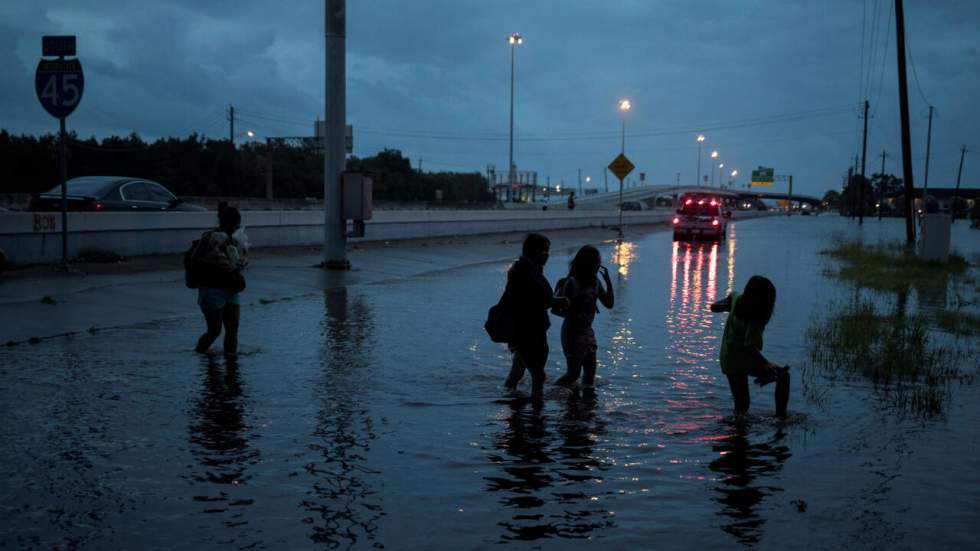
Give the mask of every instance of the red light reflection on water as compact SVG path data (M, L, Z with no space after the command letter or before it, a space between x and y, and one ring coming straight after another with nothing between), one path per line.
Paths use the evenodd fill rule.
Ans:
M676 242L672 244L670 298L665 321L668 336L665 352L672 366L670 373L670 395L665 402L672 415L668 416L664 429L667 434L690 435L695 441L715 439L716 435L698 435L718 420L718 414L703 415L704 410L711 411L711 400L717 389L716 380L718 375L719 324L723 323L725 317L710 313L709 305L719 298L719 243ZM727 246L727 293L731 290L734 278L734 230Z

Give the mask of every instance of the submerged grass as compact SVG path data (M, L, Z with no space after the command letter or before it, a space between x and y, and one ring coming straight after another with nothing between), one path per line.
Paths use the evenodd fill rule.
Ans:
M869 380L884 399L900 408L924 415L934 415L943 413L950 394L950 384L964 375L960 368L960 361L964 354L959 348L941 345L930 336L930 319L920 315L903 316L895 314L886 315L879 313L871 301L860 301L837 311L833 311L810 327L807 336L809 361L833 377L853 378L860 377Z
M937 313L936 318L936 324L942 329L952 334L964 336L980 336L980 315L978 315L958 310L942 310Z
M912 286L929 285L950 276L959 276L965 274L970 265L965 258L957 254L950 254L946 262L929 262L921 260L909 248L897 243L871 246L855 242L842 241L835 244L834 248L820 252L838 260L843 264L838 269L829 271L829 275L854 282L861 287L884 291L900 292Z

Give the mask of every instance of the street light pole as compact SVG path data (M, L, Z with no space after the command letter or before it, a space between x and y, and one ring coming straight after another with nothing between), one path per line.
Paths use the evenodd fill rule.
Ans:
M723 184L722 179L721 181L722 175L722 170L724 167L724 163L720 163L718 167L718 188L721 189Z
M702 145L706 137L702 134L699 134L696 139L698 143L698 154L697 175L697 179L694 185L701 187L701 155Z
M717 150L713 150L710 155L710 157L713 161L718 158L719 154ZM714 187L714 164L712 161L711 178L711 187Z
M515 180L513 153L514 121L514 94L515 72L515 50L517 45L522 43L522 36L518 33L513 33L508 38L508 42L511 46L511 75L510 98L510 121L509 144L508 183L508 199L511 196Z
M346 104L346 71L345 67L346 51L346 0L325 0L325 66L325 111L326 133L324 141L324 207L325 211L324 226L324 268L349 269L349 263L346 258L346 222L343 218L341 199L341 176L345 168L346 159L344 143L345 139Z
M622 114L621 154L625 155L625 122L626 114L631 108L631 102L627 99L621 99L619 103L619 108ZM619 236L623 237L623 179L620 177L619 194Z

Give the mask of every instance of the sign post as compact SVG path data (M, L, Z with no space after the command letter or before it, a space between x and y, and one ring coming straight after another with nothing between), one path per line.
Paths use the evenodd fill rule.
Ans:
M623 233L623 182L625 177L633 171L635 167L631 161L621 152L607 167L619 180L619 236L622 237Z
M42 41L42 55L37 68L35 78L35 87L37 96L43 108L52 116L59 119L60 132L59 179L62 201L62 267L67 268L68 258L67 229L67 140L65 120L78 106L84 89L84 76L80 62L76 57L76 36L43 36ZM57 57L57 59L45 59L45 57Z

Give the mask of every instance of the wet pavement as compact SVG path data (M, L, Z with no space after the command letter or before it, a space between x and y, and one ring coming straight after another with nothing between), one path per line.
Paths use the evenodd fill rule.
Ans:
M828 304L851 299L854 289L825 275L830 259L817 254L837 235L855 234L855 222L831 216L735 221L726 242L675 243L668 232L639 233L623 242L600 245L616 286L617 307L596 316L600 379L594 393L551 387L541 411L501 389L510 365L505 347L491 343L481 329L487 310L503 288L507 262L499 261L309 293L244 308L238 360L190 352L203 323L194 317L146 323L0 349L0 441L0 546L114 548L494 548L505 545L550 550L585 543L601 549L763 547L970 548L980 534L980 490L975 483L980 467L980 396L974 383L957 384L944 415L927 418L908 415L877 400L870 382L834 383L806 375L806 327ZM775 421L771 391L753 389L752 416L742 425L730 419L731 399L717 361L724 318L706 308L757 273L768 275L779 289L776 311L766 334L766 355L793 367L790 420ZM866 224L865 240L899 239L905 230L898 219ZM972 263L980 260L980 239L963 225L954 228L954 241ZM557 245L546 271L551 282L561 275L575 248ZM563 373L557 322L551 332L550 380ZM820 383L825 389L816 399L802 385Z

